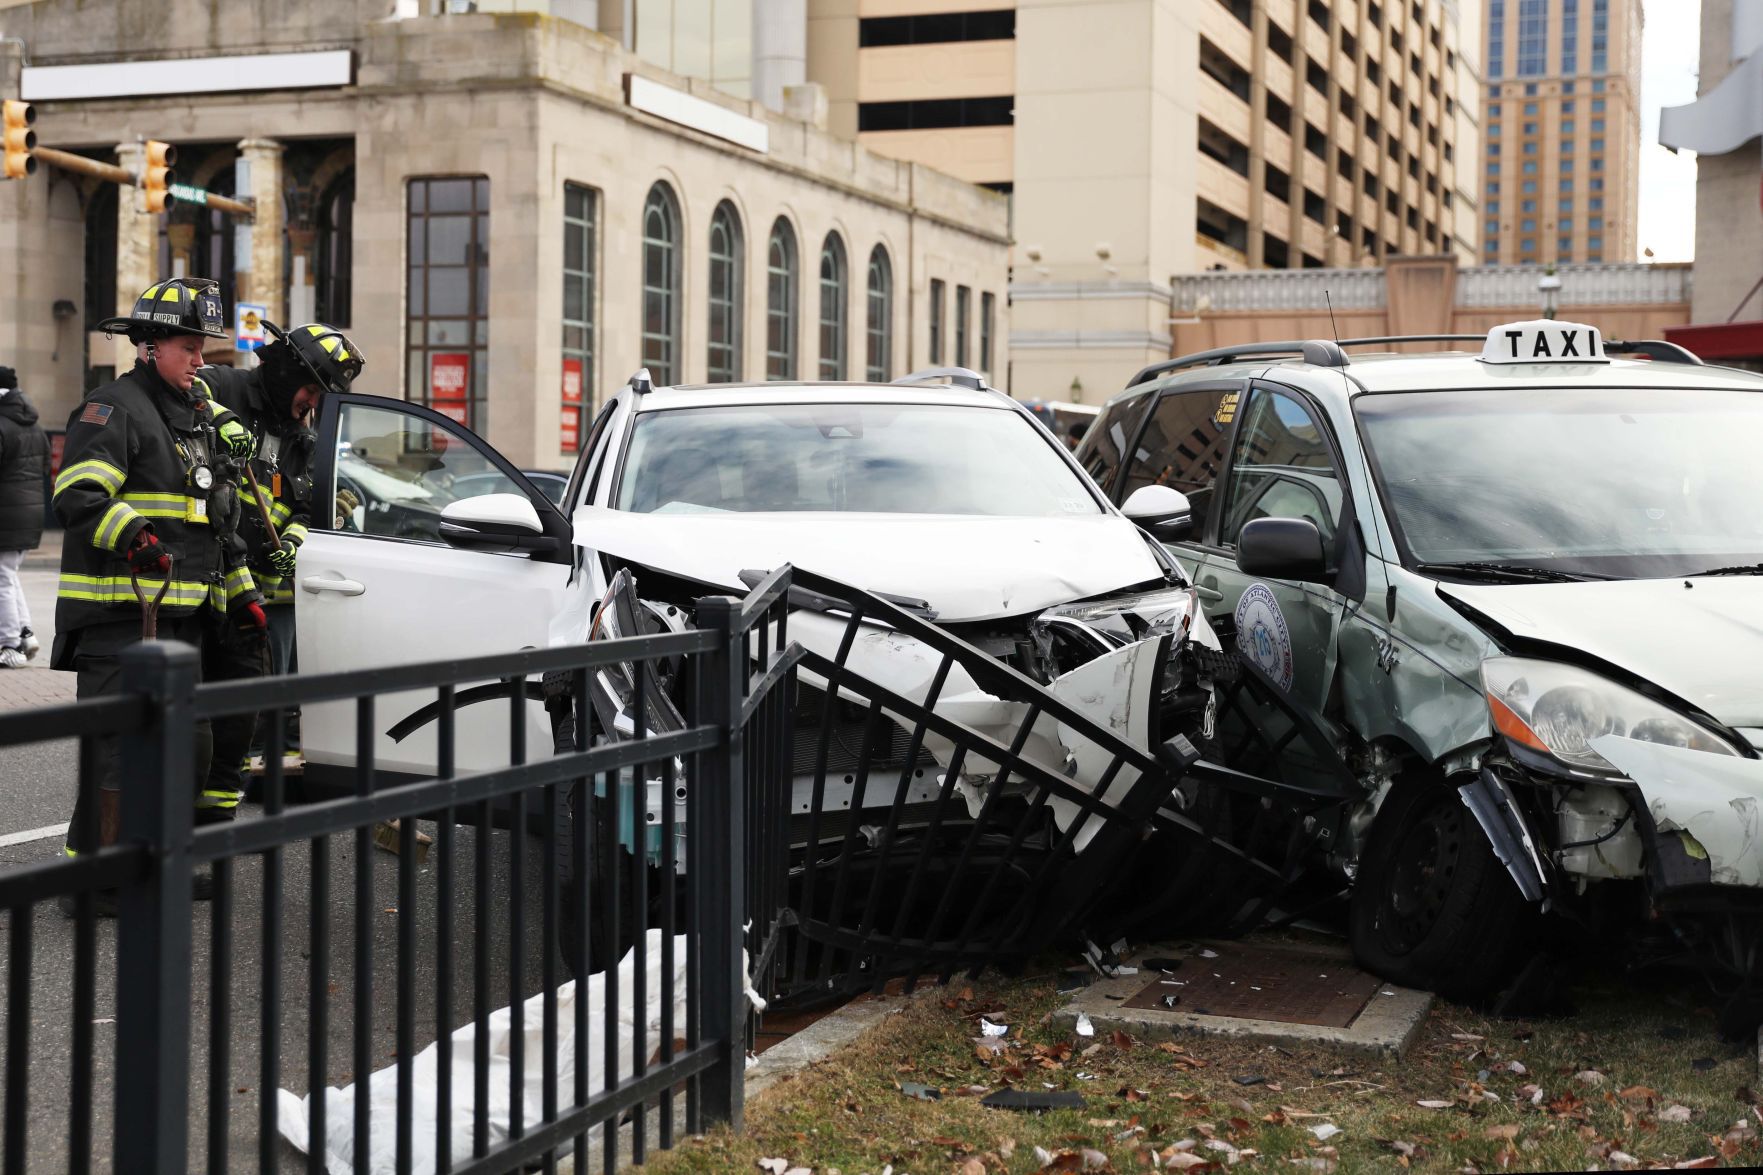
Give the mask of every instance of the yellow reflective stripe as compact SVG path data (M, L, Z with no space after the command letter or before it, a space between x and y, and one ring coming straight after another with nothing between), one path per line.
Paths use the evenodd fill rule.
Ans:
M281 533L281 537L286 540L291 541L298 546L304 543L308 536L308 529L304 524L294 523L285 527Z
M144 517L183 519L189 513L191 498L181 494L151 493L124 493L117 496L120 500L129 504Z
M201 798L195 806L202 808L231 808L236 807L242 797L242 793L230 791L225 792L205 790L199 794ZM204 804L201 800L210 801Z
M268 504L272 521L279 527L291 517L292 509L284 503L278 501Z
M106 604L137 603L131 582L127 576L94 576L62 574L59 581L57 595L61 598ZM208 585L197 581L172 580L162 603L168 605L199 605L208 596ZM155 578L142 579L142 588L150 597L157 592L160 581Z
M97 459L86 459L62 470L55 481L54 494L58 495L75 483L86 480L94 481L108 493L114 494L119 490L126 478L124 471L110 463Z
M101 550L113 552L118 550L120 537L131 521L141 516L128 503L114 500L101 516L92 538L92 545Z
M256 585L252 575L248 568L241 567L234 570L227 575L225 582L226 595L229 601L233 598L256 590Z
M182 301L182 288L177 286L169 285L159 294L159 300L166 301Z

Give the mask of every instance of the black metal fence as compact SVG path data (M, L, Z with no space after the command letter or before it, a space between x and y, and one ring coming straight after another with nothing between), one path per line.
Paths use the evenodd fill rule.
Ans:
M783 640L787 570L746 597L700 600L695 629L554 649L339 674L198 686L195 651L166 642L129 649L120 696L0 715L0 749L64 738L79 740L79 784L90 801L101 735L121 740L122 834L115 846L0 872L0 908L8 925L2 1170L90 1170L108 1117L113 1143L96 1163L122 1170L330 1169L482 1172L553 1168L567 1154L582 1172L595 1151L610 1172L625 1154L641 1162L650 1133L668 1147L679 1123L740 1122L746 1036L743 866L756 847L743 794L750 781L788 756L786 715L795 654ZM165 781L192 779L196 724L222 715L267 715L263 815L194 829L189 794ZM358 738L353 795L288 807L282 767L283 712L328 701L354 705ZM434 690L438 758L432 778L378 786L375 763L376 699L412 690ZM547 673L569 675L579 738L554 757L528 759L529 684ZM508 708L507 767L466 774L454 770L457 711L499 696ZM617 740L595 737L588 678L619 665L636 674L631 728ZM65 1018L65 1067L32 1019L50 1003L35 977L71 937L73 992ZM684 726L657 731L646 714L647 679L667 665L685 674ZM99 1017L101 931L93 903L101 890L116 891L114 1017ZM374 829L401 822L396 865L374 852ZM68 1098L45 1107L44 1066L68 1072ZM190 899L201 867L211 868L215 895L205 917ZM432 867L418 857L417 822L434 821ZM115 1022L114 1066L101 1056L96 1020ZM66 898L75 912L68 932L45 905ZM307 926L289 924L302 877ZM282 1086L306 1086L304 1105Z

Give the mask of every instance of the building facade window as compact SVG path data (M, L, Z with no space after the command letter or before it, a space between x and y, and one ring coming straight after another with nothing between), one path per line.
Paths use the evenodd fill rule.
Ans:
M1560 73L1570 75L1577 72L1578 20L1578 0L1562 0L1562 19Z
M993 340L995 336L995 295L990 292L982 292L979 330L980 370L989 376L993 371Z
M954 332L955 350L955 365L961 367L969 367L969 349L971 306L971 288L961 284L956 291Z
M866 351L865 378L872 382L887 382L891 377L893 283L890 262L886 250L879 244L873 248L868 261L866 287Z
M769 237L767 271L767 348L766 379L771 380L793 380L798 378L798 253L795 234L788 221L780 217L774 224Z
M931 279L929 289L929 322L928 326L929 344L929 360L932 365L941 365L944 361L943 326L945 294L945 282L940 279Z
M316 218L315 318L332 326L345 327L350 324L352 311L352 219L355 183L353 167L332 181L320 198Z
M562 359L560 453L578 453L586 431L583 426L592 413L595 377L597 269L597 193L585 186L566 182L564 188Z
M1518 32L1516 62L1516 73L1522 77L1537 76L1545 73L1548 36L1548 0L1518 0Z
M717 206L710 223L708 263L707 379L712 382L733 382L741 379L743 372L742 339L742 309L744 302L744 238L738 213L730 202L724 201Z
M643 212L642 275L642 363L657 386L678 383L679 308L680 304L680 211L670 186L658 181L649 190Z
M848 269L845 249L837 233L829 233L824 242L819 261L819 379L841 381L847 379L846 364L848 329Z
M1489 9L1487 75L1490 79L1503 77L1504 72L1504 42L1506 7L1506 0L1490 0Z
M489 333L490 182L487 177L411 177L407 190L407 272L406 393L408 399L426 404L461 424L484 432Z

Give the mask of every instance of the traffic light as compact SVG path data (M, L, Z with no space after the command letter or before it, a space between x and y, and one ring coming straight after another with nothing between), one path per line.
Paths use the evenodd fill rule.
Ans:
M8 99L3 102L3 161L0 165L0 178L17 179L32 175L38 163L31 153L36 145L36 133L29 128L37 116L31 103Z
M176 148L172 145L161 141L149 140L145 144L146 150L145 165L141 181L146 209L149 213L162 213L175 198L167 189L175 180L174 164L176 157Z

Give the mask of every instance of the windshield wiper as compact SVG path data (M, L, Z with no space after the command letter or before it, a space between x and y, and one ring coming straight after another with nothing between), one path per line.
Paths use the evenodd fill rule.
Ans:
M1603 577L1523 564L1480 561L1421 563L1415 569L1426 572L1450 574L1473 578L1513 582L1580 582L1603 579Z
M1689 577L1763 575L1763 564L1749 564L1747 565L1737 565L1708 569L1689 573Z

